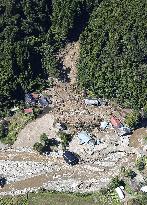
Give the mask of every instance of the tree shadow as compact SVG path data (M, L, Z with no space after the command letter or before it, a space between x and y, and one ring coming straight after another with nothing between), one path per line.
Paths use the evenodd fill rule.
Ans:
M48 144L51 146L59 146L60 142L55 139L56 138L50 138L52 139L48 139Z
M88 24L91 14L92 13L94 8L100 5L100 4L102 0L97 0L99 1L94 1L89 3L85 1L81 2L79 2L79 7L75 13L74 17L73 24L72 28L69 30L67 38L69 42L71 42L78 41L81 33L83 32L85 28Z
M59 76L58 77L59 81L63 82L64 83L69 83L70 82L70 78L69 77L70 71L71 69L70 68L66 68L63 64L63 63L60 58L58 64L58 68Z
M125 182L121 179L119 182L119 186L121 186L125 187L126 186Z
M48 74L47 76L47 72L44 68L43 70L42 64L42 60L41 62L42 57L40 53L30 49L30 63L32 74L32 79L35 79L39 76L41 76L42 79L46 79L47 81Z
M48 154L53 150L50 148L55 146L58 147L60 143L60 142L55 139L56 138L50 138L52 139L48 139L45 143L45 146L43 148L43 153L47 153Z
M142 118L144 119L141 119L137 126L137 129L142 128L147 128L147 118Z
M80 10L80 13L76 13L74 17L74 21L73 26L69 31L68 36L67 38L69 42L73 42L78 40L80 36L80 35L83 31L87 25L90 17L91 12L89 12L86 10L86 6L81 5L80 8L81 12Z

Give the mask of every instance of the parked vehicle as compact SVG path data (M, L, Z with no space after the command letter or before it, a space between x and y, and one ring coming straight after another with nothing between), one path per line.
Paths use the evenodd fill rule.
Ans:
M63 154L63 157L67 164L68 162L69 165L73 165L78 164L79 160L77 156L76 157L74 153L69 151L65 151Z
M41 96L38 101L38 105L41 107L47 107L49 103L48 102L47 98L43 96Z
M3 188L6 183L6 178L2 176L0 176L0 188Z
M123 191L120 187L116 187L118 188L115 188L115 190L117 193L120 199L123 200L125 197L125 195Z
M99 99L95 98L96 99L86 98L88 99L84 99L85 103L86 106L90 105L97 106L107 106L108 105L108 101L104 99L100 99L99 97Z
M102 106L108 106L108 100L104 99L100 99L99 97L98 102L99 100L99 105Z
M122 127L118 129L118 134L121 136L123 136L131 134L132 132L130 128L125 126L122 126Z
M85 103L86 106L90 105L99 106L100 104L99 100L97 99L84 99Z
M25 103L29 105L35 106L36 102L35 98L31 95L33 94L28 93L26 94L25 95Z

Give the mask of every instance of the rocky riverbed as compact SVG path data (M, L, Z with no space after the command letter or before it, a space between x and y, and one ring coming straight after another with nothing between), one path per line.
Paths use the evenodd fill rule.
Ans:
M43 156L35 155L35 158L33 152L28 149L27 152L22 151L18 150L1 151L1 156L5 156L5 160L0 160L0 175L3 175L6 179L6 185L0 191L0 195L16 195L33 191L39 190L40 188L44 188L48 190L66 191L77 192L89 192L96 191L103 187L107 185L113 177L119 174L120 168L122 165L131 164L132 159L127 156L127 152L125 151L120 152L116 150L112 152L105 152L105 157L99 159L97 155L94 155L92 159L89 154L89 160L81 161L79 164L72 167L65 163L62 157L61 153L54 152L49 156Z

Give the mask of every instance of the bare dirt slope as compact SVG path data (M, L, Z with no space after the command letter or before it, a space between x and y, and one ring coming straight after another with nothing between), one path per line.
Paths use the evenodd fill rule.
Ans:
M55 131L53 127L54 119L54 117L51 113L47 114L26 125L24 129L22 129L20 133L19 132L18 137L13 146L14 148L19 147L31 147L35 144L34 143L40 140L40 135L44 133L45 133L51 138L55 137Z
M70 72L69 76L70 80L70 84L72 84L76 83L77 71L76 65L78 61L79 56L79 52L80 46L79 42L75 42L75 43L68 44L64 49L60 50L60 51L57 58L62 60L63 66L68 69L69 68L70 68Z
M68 44L65 48L60 51L57 57L59 59L63 61L63 66L65 66L65 70L66 69L70 68L70 72L69 76L70 80L70 83L66 83L57 82L53 88L48 94L51 94L53 98L53 105L57 111L58 112L62 106L63 105L59 102L63 99L67 102L68 100L73 98L75 94L72 89L73 89L72 84L76 83L76 76L77 72L76 68L76 64L78 60L79 52L79 42L77 42L72 44ZM21 130L16 141L13 146L14 148L17 147L31 147L33 146L35 142L39 141L41 133L45 133L51 138L55 137L56 134L54 129L53 126L55 115L54 109L51 114L51 112L47 114L40 118L39 118L32 122L28 124L25 128Z

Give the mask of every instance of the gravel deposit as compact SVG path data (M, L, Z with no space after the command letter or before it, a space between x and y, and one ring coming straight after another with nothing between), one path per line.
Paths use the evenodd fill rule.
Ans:
M53 167L52 164L48 162L48 163L35 162L31 161L15 161L5 160L1 160L0 163L0 175L2 175L7 178L7 183L9 183L24 180L30 178L34 176L36 176L50 172L53 172L54 170L58 171L60 169L59 166L54 165Z

